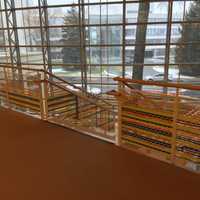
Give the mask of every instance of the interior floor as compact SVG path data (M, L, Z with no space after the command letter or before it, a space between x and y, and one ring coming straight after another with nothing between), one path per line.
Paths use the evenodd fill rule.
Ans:
M5 200L59 200L63 199L76 200L82 199L91 200L113 199L118 200L160 200L197 199L200 195L199 184L200 186L200 176L180 168L146 157L116 146L65 128L64 128L5 109L0 109L0 199Z

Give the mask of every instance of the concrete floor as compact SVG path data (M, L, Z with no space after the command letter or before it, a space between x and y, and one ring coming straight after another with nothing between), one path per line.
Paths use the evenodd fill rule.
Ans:
M102 141L85 136L70 130L10 111L4 109L0 109L0 200L105 200L187 200L194 200L200 198L200 176L176 167L117 147Z

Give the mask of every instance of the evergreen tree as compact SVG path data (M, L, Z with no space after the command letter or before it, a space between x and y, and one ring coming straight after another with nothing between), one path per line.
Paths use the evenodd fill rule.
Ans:
M79 69L79 67L77 66L73 66L73 64L80 64L80 48L78 47L80 44L80 36L79 27L71 26L70 28L69 25L78 25L79 23L79 16L77 11L76 8L72 7L67 13L65 17L64 18L64 25L68 26L68 27L64 27L62 31L63 33L63 37L61 41L63 44L68 46L70 47L65 47L62 49L63 59L63 63L72 64L72 69ZM77 47L73 47L73 45L77 45Z
M200 45L194 43L200 42L200 23L184 23L180 31L181 35L181 37L178 42L181 44L177 45L175 53L175 57L176 63L189 63L189 65L184 65L184 64L179 66L181 74L189 76L196 76L200 75ZM200 0L197 1L192 3L186 15L185 21L189 21L195 20L200 20ZM184 44L185 42L189 42L189 44Z

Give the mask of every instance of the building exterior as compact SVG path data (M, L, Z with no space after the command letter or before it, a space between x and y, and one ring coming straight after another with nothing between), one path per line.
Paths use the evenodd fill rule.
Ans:
M168 76L168 69L173 69L178 67L180 63L175 62L175 50L179 42L181 26L184 22L184 17L192 5L193 1L157 1L149 2L150 6L148 22L138 22L139 2L131 1L124 2L120 1L85 1L81 5L77 0L63 1L55 1L49 0L45 1L27 0L14 1L16 9L15 11L19 51L22 65L41 66L42 68L44 63L43 56L44 52L47 52L48 61L47 65L58 75L63 77L75 83L83 83L86 79L86 84L90 84L102 88L115 83L111 80L115 76L126 76L131 77L133 65L141 65L144 69L144 80L148 75L154 76L160 71L166 74L163 78ZM76 26L80 31L80 44L74 44L73 48L77 50L83 49L79 59L74 64L63 60L63 48L72 48L63 43L63 28L72 29ZM134 57L136 45L136 29L143 25L147 24L147 30L146 37L145 46L145 56L144 63L134 63ZM1 56L5 62L10 62L5 59L10 47L6 41L8 33L6 21L6 10L3 1L1 4L2 27L0 33L0 39L3 43L8 45L5 49L2 44ZM72 8L76 10L79 22L75 24L65 24L64 20ZM43 19L42 25L40 19L44 11L46 18ZM77 70L70 70L78 64ZM153 70L156 66L160 69L157 71ZM45 7L40 3L46 2ZM170 5L172 8L170 14Z

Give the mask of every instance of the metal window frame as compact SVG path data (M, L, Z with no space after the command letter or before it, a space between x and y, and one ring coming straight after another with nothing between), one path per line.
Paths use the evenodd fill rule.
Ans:
M134 23L127 22L126 10L127 4L137 4L141 2L145 2L144 0L136 1L129 1L125 0L108 2L109 0L105 1L99 0L99 2L91 2L83 0L78 0L78 3L74 4L70 4L48 5L48 0L38 0L38 6L16 6L14 0L4 0L4 9L0 8L0 13L5 13L6 21L6 27L1 27L0 30L6 32L9 39L8 44L0 45L0 47L9 49L10 62L6 62L14 66L20 67L26 65L43 66L43 68L52 72L52 66L69 66L72 64L62 63L63 64L53 63L51 55L51 48L71 47L66 45L52 45L51 43L49 31L53 28L74 27L78 27L80 31L80 45L73 45L71 46L80 48L81 62L80 60L81 74L81 83L84 88L87 88L89 78L93 78L91 71L87 71L92 67L96 66L101 68L101 84L104 85L102 77L102 67L121 67L122 77L125 77L126 72L126 68L132 65L126 62L126 47L134 47L141 44L126 44L126 27L130 25L136 26L139 25L166 25L167 27L166 42L160 43L150 43L146 42L144 46L163 46L165 50L165 56L164 63L151 64L145 63L138 63L137 66L153 66L155 65L164 66L164 79L168 81L169 66L189 65L193 63L171 63L170 58L170 54L171 46L180 44L183 45L187 45L191 44L200 45L200 43L186 41L172 42L171 39L172 26L176 24L196 23L200 24L200 20L186 21L183 15L183 20L178 20L174 21L172 16L173 12L173 2L180 2L184 3L184 16L185 14L185 2L193 2L190 0L169 0L161 1L151 0L150 3L157 2L168 2L168 12L166 21L157 21ZM104 44L86 44L86 28L90 29L92 27L101 27L103 26L107 27L118 26L122 27L122 42L119 44L108 44L108 42ZM89 21L90 14L88 14L88 23L85 19L85 8L92 6L99 6L101 10L104 5L108 6L111 5L119 5L122 9L122 23L117 23L103 22L90 24ZM79 12L79 25L49 25L48 8L64 8L71 7L76 6ZM90 51L92 47L95 48L99 48L120 47L122 52L121 62L116 64L102 62L102 53L100 56L100 63L94 64L91 60L87 60L86 47ZM16 11L31 10L33 9L38 10L40 23L36 26L17 26L16 17ZM39 29L41 36L41 45L27 45L29 44L21 45L19 43L18 30L24 30ZM21 61L20 47L26 48L30 47L42 49L43 62L39 63L25 63ZM102 12L100 10L100 19L101 19ZM2 61L0 64L4 64Z

